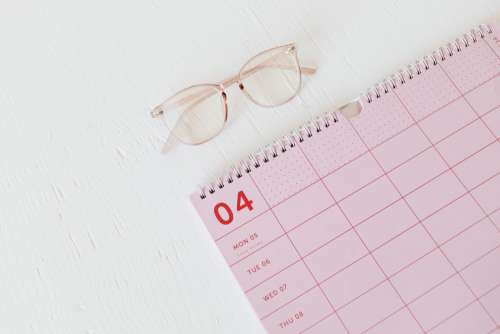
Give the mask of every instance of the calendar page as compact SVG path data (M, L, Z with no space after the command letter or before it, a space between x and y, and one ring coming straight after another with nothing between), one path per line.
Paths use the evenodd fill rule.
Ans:
M248 161L204 194L194 193L191 200L259 318L269 333L340 333L345 334L374 333L500 333L500 26L492 24L476 29L380 84L359 100L362 108L359 115L349 119L334 113L325 116L323 123L314 122Z

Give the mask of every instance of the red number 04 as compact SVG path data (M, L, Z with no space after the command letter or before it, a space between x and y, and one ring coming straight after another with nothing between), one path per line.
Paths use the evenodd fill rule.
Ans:
M224 202L219 202L214 207L214 214L220 224L227 225L234 221L234 216L233 212L231 208L228 204ZM248 199L243 191L239 191L237 195L236 206L236 211L240 211L246 208L250 211L254 210L253 209L253 201Z

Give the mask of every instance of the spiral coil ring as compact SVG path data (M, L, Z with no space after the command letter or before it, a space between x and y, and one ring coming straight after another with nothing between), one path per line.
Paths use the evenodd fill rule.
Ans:
M405 84L408 80L412 80L416 75L420 75L425 71L429 70L431 66L436 66L440 62L446 61L446 59L460 52L472 44L477 43L479 39L483 39L487 34L491 34L493 31L491 26L486 24L482 24L466 33L460 38L448 43L444 46L439 48L427 56L425 56L414 63L409 65L405 68L376 84L361 96L368 103L372 103L375 99L379 99L384 94L389 93L390 89L396 89L400 86Z
M328 128L339 120L336 111L331 111L312 120L297 129L290 132L289 134L277 139L254 154L249 155L247 159L242 160L223 176L201 188L200 195L200 199L205 199L207 195L215 193L217 189L223 189L226 183L230 184L242 177L245 173L249 173L276 158L280 155L295 147L297 143L303 142L314 135ZM472 44L478 42L479 38L483 39L488 34L493 32L491 25L483 24L466 33L461 37L439 48L427 56L425 56L370 88L361 98L370 103L402 85L416 76L420 75L434 66L468 47Z
M215 193L217 189L223 189L226 183L230 184L242 177L245 173L249 173L276 158L281 154L285 153L289 150L294 148L298 143L303 142L308 138L312 137L314 133L318 133L331 126L332 123L338 122L338 116L336 112L332 111L317 117L297 129L292 131L288 134L277 139L270 144L266 146L256 153L250 155L245 159L241 161L230 169L227 173L215 181L210 183L205 186L201 187L200 197L203 199L209 194Z

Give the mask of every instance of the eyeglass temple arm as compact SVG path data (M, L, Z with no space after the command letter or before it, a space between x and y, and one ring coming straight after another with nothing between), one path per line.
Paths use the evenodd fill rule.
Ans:
M283 69L290 69L294 68L293 66L273 64L260 64L256 66L245 71L240 74L228 78L221 82L221 86L228 87L238 82L240 75L246 76L254 73L258 71L267 67L272 67L276 68L277 67ZM316 71L316 69L311 67L304 67L300 66L301 73L308 75L313 75Z
M226 88L238 82L241 74L246 75L252 74L264 68L269 67L278 67L284 69L291 69L292 66L272 64L260 64L256 66L247 70L242 73L228 78L221 82L221 85ZM201 102L205 99L215 94L215 91L211 89L206 89L208 90L198 92L197 94L193 94L186 97L178 101L174 105L180 106L193 101L191 107ZM151 116L155 118L160 116L170 108L160 105L151 110ZM316 69L311 67L304 67L300 66L301 73L308 75L313 75L316 71Z
M163 113L167 111L172 107L177 106L181 106L191 102L189 109L200 103L209 97L215 94L215 91L212 89L206 89L198 92L199 93L189 95L183 98L168 106L164 106L163 103L157 106L151 111L152 118L159 117L164 114Z

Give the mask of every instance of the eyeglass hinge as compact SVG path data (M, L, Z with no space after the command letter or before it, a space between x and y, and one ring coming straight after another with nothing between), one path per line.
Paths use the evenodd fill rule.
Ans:
M296 49L296 46L295 45L291 45L286 51L287 54L291 54L295 53Z
M161 116L164 113L162 108L160 107L162 106L158 106L154 108L150 113L153 118Z

